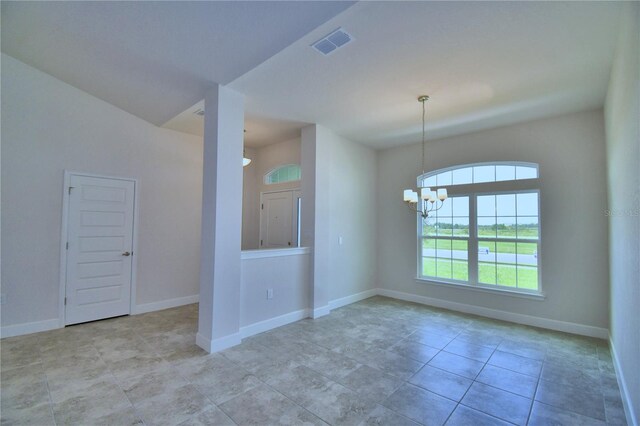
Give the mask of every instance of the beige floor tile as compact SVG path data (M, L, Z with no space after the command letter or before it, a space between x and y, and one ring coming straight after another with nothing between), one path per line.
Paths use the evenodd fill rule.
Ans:
M107 425L157 425L310 424L413 425L415 421L430 424L498 424L500 417L523 423L527 406L514 415L514 404L486 402L485 394L509 401L529 400L537 389L530 420L539 424L554 418L569 422L624 424L624 412L607 342L478 317L377 296L333 311L330 315L315 320L305 319L243 340L242 344L211 356L194 344L199 310L196 304L146 314L89 323L30 335L0 340L0 396L2 425L26 424L43 425L58 424ZM588 404L572 395L584 393L588 387ZM455 404L460 398L475 408Z

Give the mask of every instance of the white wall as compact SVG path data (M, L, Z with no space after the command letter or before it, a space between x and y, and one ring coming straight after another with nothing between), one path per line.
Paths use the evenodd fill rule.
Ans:
M427 171L454 165L478 162L515 160L539 163L541 192L541 270L542 284L546 299L542 301L479 292L461 288L416 282L416 218L402 202L402 189L415 186L420 169L421 144L380 151L378 159L378 260L379 284L380 288L451 302L595 327L602 333L608 326L608 287L607 228L603 210L606 198L604 127L602 110L568 115L433 141L427 143Z
M609 89L605 107L607 162L608 208L611 212L609 219L610 299L611 340L616 354L617 368L626 405L627 419L630 424L636 424L640 418L640 318L637 311L640 304L640 130L639 126L640 70L639 63L640 41L640 4L629 2L624 12L623 24L612 70Z
M202 175L202 138L159 128L26 65L2 53L2 292L7 294L7 302L2 307L2 326L34 322L58 318L60 234L64 169L100 174L135 178L139 179L138 274L136 301L140 305L198 294L198 285Z
M314 175L309 177L315 184L313 188L303 186L303 221L302 238L313 243L312 269L314 290L312 306L315 310L327 306L333 301L358 294L377 287L376 270L377 231L376 192L377 158L374 150L340 137L323 126L313 125L302 130L303 164L309 163ZM304 200L308 193L314 200ZM302 175L309 176L306 167ZM311 231L306 223L314 224Z
M266 191L274 191L301 188L301 181L268 185L264 184L264 175L278 166L289 164L300 164L300 137L292 140L280 142L257 149L247 149L246 154L251 156L252 162L244 168L243 205L243 241L242 250L259 249L260 205L260 193Z
M329 302L377 287L376 253L378 241L376 223L377 219L376 196L377 157L375 151L328 132L320 143L329 145L330 158L328 160L330 184L329 231L330 240L329 259L330 276L329 281ZM325 182L315 182L319 185L325 185ZM338 241L342 236L342 246Z
M306 317L309 298L309 249L297 249L253 251L242 252L241 305L240 304L241 328L252 328L259 327L258 323L286 315L292 315L294 320ZM273 289L273 299L267 299L267 289ZM243 337L249 334L256 334L243 332ZM268 328L272 328L274 324L270 323ZM258 333L265 330L259 329Z

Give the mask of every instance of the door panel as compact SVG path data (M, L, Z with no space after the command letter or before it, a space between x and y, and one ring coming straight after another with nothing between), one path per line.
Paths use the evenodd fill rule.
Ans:
M284 191L261 193L260 238L260 248L281 248L298 247L301 191L297 189Z
M68 236L66 298L66 324L72 324L122 315L130 313L133 230L135 187L134 181L71 175L67 228Z
M292 202L292 196L291 191L283 191L285 192L267 193L262 194L261 225L261 248L287 248L292 246L292 230L291 226L292 220L292 212L291 208Z

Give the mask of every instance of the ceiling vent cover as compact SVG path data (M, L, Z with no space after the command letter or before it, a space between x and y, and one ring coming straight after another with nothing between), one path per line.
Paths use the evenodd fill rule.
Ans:
M312 44L311 46L324 55L328 55L330 54L339 48L347 44L353 40L353 37L341 28L339 28L334 31Z

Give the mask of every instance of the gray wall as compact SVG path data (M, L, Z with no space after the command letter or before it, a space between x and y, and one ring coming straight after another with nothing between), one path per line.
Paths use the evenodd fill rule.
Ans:
M610 303L611 339L618 360L617 371L621 380L623 395L627 402L627 419L632 425L640 419L640 369L638 365L640 358L640 317L638 311L640 304L640 128L639 124L640 110L639 106L640 90L639 82L640 74L639 60L640 44L639 38L640 4L631 3L626 6L621 34L616 52L605 109L607 144L608 195L609 223L609 246L611 299Z
M156 127L111 105L3 54L2 63L2 291L8 297L2 308L2 326L47 320L58 318L60 239L64 169L100 174L135 178L139 180L138 266L137 305L198 294L202 173L202 138Z
M608 283L607 228L603 210L606 201L604 127L602 111L598 110L568 115L433 141L427 143L427 170L468 163L494 161L523 161L539 163L541 192L541 280L546 299L542 301L473 291L467 289L416 282L416 218L402 202L402 189L416 186L416 177L420 172L420 144L381 151L378 157L378 260L379 284L381 288L457 303L600 328L608 328Z

